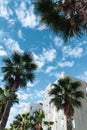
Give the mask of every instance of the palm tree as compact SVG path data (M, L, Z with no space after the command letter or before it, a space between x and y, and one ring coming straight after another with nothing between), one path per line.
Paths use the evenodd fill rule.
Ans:
M66 114L67 126L67 130L72 130L72 116L74 115L74 111L76 107L77 108L81 107L82 103L81 104L81 99L84 98L84 93L81 91L80 86L81 88L81 83L78 81L73 82L69 77L66 77L62 79L59 79L57 83L52 84L53 88L50 90L49 95L52 96L53 96L51 100L51 104L52 103L56 106L57 110L63 109L64 111L65 116Z
M19 113L15 118L15 119L11 125L10 123L11 129L20 130L18 129L23 130L28 130L28 128L31 128L31 124L32 125L30 113L26 113L21 115Z
M4 130L11 130L9 128L5 128Z
M18 124L19 125L17 121L14 120L10 125L10 130L19 130L18 126L19 128Z
M77 36L81 36L84 29L85 29L83 25L83 20L82 22L80 14L82 13L78 13L79 11L78 12L78 7L75 0L55 0L57 1L53 0L37 0L36 4L35 2L35 7L36 11L40 16L41 17L41 21L48 27L53 30L56 34L58 34L63 37L64 40L66 41L71 38ZM81 6L80 10L82 8ZM76 8L75 6L76 4Z
M3 116L1 122L0 126L0 130L3 130L5 128L9 115L12 104L15 96L15 92L17 92L18 88L21 87L25 87L27 85L27 81L28 81L32 82L34 78L34 72L37 68L37 66L34 62L34 59L32 54L30 53L28 54L27 52L23 53L20 53L14 52L10 58L4 58L3 61L5 65L6 66L2 67L2 72L4 73L4 77L3 81L5 81L10 84L11 88L11 91L8 102L7 103Z
M54 124L54 122L53 121L49 121L48 123L48 121L44 121L44 125L48 126L48 129L52 127L50 126Z
M34 120L33 118L34 121L36 130L41 130L42 128L42 121L45 117L45 115L43 111L41 110L37 110L33 113L34 115L33 114Z
M0 121L2 117L6 106L7 102L9 98L10 93L11 91L9 86L7 85L6 84L5 89L1 88L0 89ZM15 94L14 100L12 104L13 105L15 103L19 103L19 101L17 97L17 94Z

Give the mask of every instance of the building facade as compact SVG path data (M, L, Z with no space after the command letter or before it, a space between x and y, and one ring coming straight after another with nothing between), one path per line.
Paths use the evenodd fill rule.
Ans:
M21 115L23 113L29 112L31 116L32 114L33 116L33 114L36 110L40 111L38 110L42 110L43 104L41 103L30 103L28 106L21 111Z
M51 86L53 85L49 84L45 91L45 97L43 103L43 109L45 114L45 118L43 122L43 126L43 130L48 130L49 127L49 130L67 130L66 127L66 118L64 114L63 110L61 110L57 111L55 106L51 103L50 102L50 101L52 97L50 97L48 93L49 93L49 90L53 87ZM87 99L85 98L86 99L82 99L82 107L79 109L75 109L75 113L73 118L72 121L73 130L87 130L87 120L86 122L87 118ZM65 78L66 76L70 77L72 80L73 81L80 81L81 83L81 90L84 91L84 92L86 96L87 87L87 83L73 77L68 76L69 75L61 74L60 78ZM44 122L48 122L48 125L45 123ZM56 81L55 82L56 84Z
M66 116L64 115L64 111L62 110L57 111L55 106L53 105L55 104L50 103L50 101L52 97L48 94L51 89L53 86L50 84L49 84L46 89L45 92L43 104L41 103L30 103L27 107L23 109L21 113L24 113L29 112L32 116L33 112L35 112L37 110L43 110L45 115L45 118L44 118L42 126L43 126L43 130L67 130L66 123ZM71 81L80 81L81 83L81 88L80 86L81 90L85 93L85 99L82 99L82 107L78 109L75 109L75 111L74 115L72 119L72 123L73 129L71 130L87 130L87 82L85 82L76 78L72 77L68 75L66 75L63 73L62 73L59 78L60 80L60 78L64 78L68 76L69 77L73 80ZM53 82L55 83L58 81Z

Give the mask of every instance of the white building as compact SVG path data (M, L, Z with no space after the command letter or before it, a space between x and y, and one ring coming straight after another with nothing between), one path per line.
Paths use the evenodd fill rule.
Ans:
M51 97L50 98L48 93L51 88L52 88L51 84L49 84L45 91L45 98L43 102L43 109L45 113L45 117L44 121L47 122L45 121L49 122L53 122L53 123L51 126L50 124L51 130L66 130L66 118L64 114L63 110L57 111L55 107L52 103L50 105L50 101ZM82 104L83 102L82 108L78 109L75 109L75 113L72 121L73 126L73 130L87 130L87 99L82 99ZM80 80L81 83L82 84L81 89L83 91L86 93L87 83ZM79 81L79 79L74 78L69 76L72 80L73 81ZM59 77L62 78L63 78L67 76L68 75L63 74ZM47 130L48 126L44 126L44 123L43 125L43 129L46 130ZM56 84L56 81L55 82Z
M52 87L52 86L53 85L49 84L46 89L45 92L45 94L43 104L41 103L31 103L27 106L29 107L24 108L22 111L22 113L30 112L32 116L33 112L35 112L37 110L42 110L42 108L45 114L45 119L43 121L43 130L48 130L48 127L51 127L51 130L67 130L66 127L66 118L64 114L63 110L57 111L55 106L51 103L50 105L50 99L53 97L50 97L48 93L49 91ZM82 107L79 109L75 109L75 113L72 121L73 126L73 130L87 130L87 98L83 99L82 100ZM59 78L59 79L62 78L66 77L67 76L71 78L73 82L74 81L80 81L82 85L81 88L81 89L87 96L86 91L87 93L87 82L85 82L76 78L66 75L62 73ZM50 125L49 126L45 125L44 126L44 122L46 122L46 121L50 123ZM53 82L56 83L56 82L57 81Z
M25 113L29 112L31 115L37 110L42 110L43 104L41 103L30 103L27 107L22 110L21 113Z

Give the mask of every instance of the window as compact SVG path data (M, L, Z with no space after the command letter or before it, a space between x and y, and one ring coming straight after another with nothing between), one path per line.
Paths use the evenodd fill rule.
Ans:
M74 129L75 127L75 119L72 119L72 125Z

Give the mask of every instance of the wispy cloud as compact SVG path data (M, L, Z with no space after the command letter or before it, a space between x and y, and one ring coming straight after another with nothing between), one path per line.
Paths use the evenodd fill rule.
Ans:
M35 60L35 61L37 64L39 69L40 69L44 66L45 62L45 61L42 55L38 55L34 53L33 53Z
M27 100L29 97L29 95L23 92L17 92L18 98L22 100Z
M37 101L41 99L42 100L44 96L44 90L43 89L38 91L37 89L28 89L28 86L27 89L25 91L19 90L17 93L19 101L20 101L18 106L19 108L23 106L21 106L21 101L23 105L23 102L25 106L26 104L26 102L31 102L33 99L33 101L36 100L37 100ZM25 102L24 103L24 101L25 101Z
M5 51L3 46L0 46L0 55L7 55L7 53L5 53L9 50L12 52L16 51L20 52L24 52L23 51L20 47L18 41L15 40L8 35L10 34L1 30L0 33L0 41L4 44L2 45L6 45L5 46L6 51ZM21 37L22 33L21 30L19 33L21 34L19 34Z
M60 75L65 72L63 72L63 71L59 73L58 72L54 72L50 73L50 75L48 76L56 77L54 78L59 79Z
M0 56L6 56L7 54L3 47L1 45L0 47Z
M83 52L83 48L79 47L75 47L73 48L70 46L64 46L62 49L63 56L65 57L69 57L80 58L82 56Z
M13 12L8 6L8 5L10 1L11 0L3 0L1 1L0 2L0 17L2 17L8 20L9 20L9 18L13 13Z
M40 81L38 80L33 83L29 82L27 84L28 87L33 87L37 85Z
M45 72L48 73L52 72L51 71L56 69L56 67L50 66L48 66Z
M43 55L46 61L48 61L52 62L56 57L56 50L52 48L53 49L45 50L47 49L43 49Z
M18 37L21 39L23 39L23 34L21 30L18 30Z
M27 2L21 2L20 6L18 8L17 7L15 11L19 21L20 21L23 27L27 27L32 28L36 27L38 24L38 17L36 17L36 15L34 13L34 6L32 5L31 4L29 8L27 8L26 3ZM20 16L19 14L20 11Z
M57 47L61 47L64 43L63 39L59 37L56 36L53 41L54 41L54 43Z
M47 62L52 62L56 57L56 50L54 48L46 49L44 47L42 54L38 55L34 53L33 52L35 60L35 61L37 64L40 70L46 63Z
M47 29L47 26L44 24L40 25L39 26L37 29L40 31L45 30L43 29Z
M37 97L43 97L45 92L44 90L39 91L39 92L38 94L38 90L36 91Z
M16 51L21 52L23 52L22 48L21 50L19 45L18 42L11 38L6 38L8 39L4 39L4 42L8 49L12 51L12 52Z
M58 66L61 67L72 67L74 65L74 61L69 62L71 61L60 61L59 63L58 61Z

